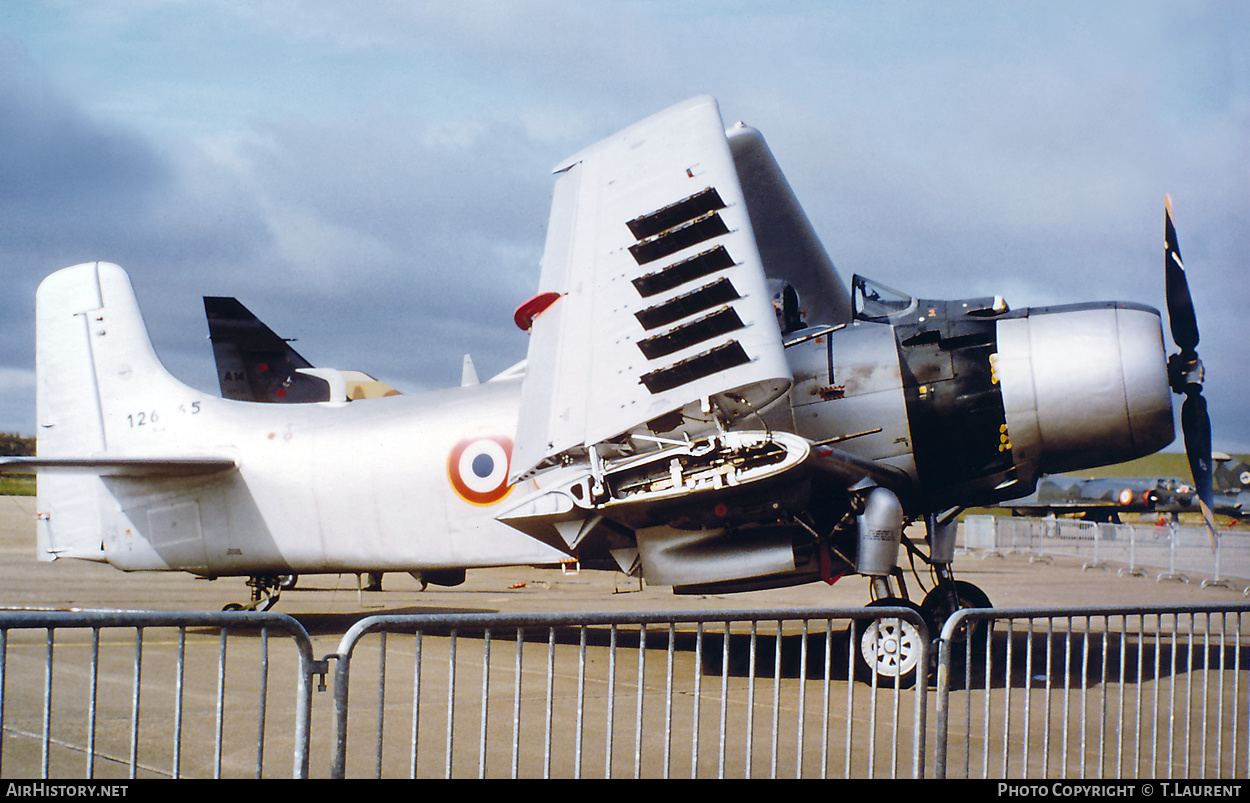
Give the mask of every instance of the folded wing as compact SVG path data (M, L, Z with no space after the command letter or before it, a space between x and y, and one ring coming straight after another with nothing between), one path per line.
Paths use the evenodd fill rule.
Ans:
M534 315L518 433L512 461L513 482L572 455L583 459L596 445L628 435L679 437L713 430L711 411L714 405L724 421L751 415L789 389L791 380L775 312L732 152L714 99L701 96L657 114L582 152L559 165L539 290L559 296Z

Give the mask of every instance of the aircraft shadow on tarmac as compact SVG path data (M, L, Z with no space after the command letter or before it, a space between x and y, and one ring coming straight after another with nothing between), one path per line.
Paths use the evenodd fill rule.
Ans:
M1091 687L1104 683L1147 683L1183 675L1189 671L1250 669L1250 650L1239 650L1234 646L1203 646L1200 633L1191 645L1185 636L1141 640L1116 633L1071 633L1035 634L998 632L992 637L989 675L991 688L1042 688L1049 678L1050 686ZM777 665L783 678L799 678L804 659L802 634L784 635L780 638L781 660L776 659L777 636L756 634L752 669L750 634L733 632L729 637L727 676L771 678ZM805 678L823 678L828 659L831 679L844 681L848 676L849 629L833 630L826 659L825 632L807 635ZM963 642L953 651L951 688L986 688L985 650L974 637L971 662ZM722 674L724 634L704 634L702 666L705 675ZM674 649L694 651L694 634L677 633ZM648 634L647 647L655 649L667 648L667 633ZM936 668L936 644L930 653ZM930 683L936 683L936 670L930 672ZM1009 678L1007 655L1010 648L1011 654Z
M754 673L751 669L752 646L750 633L733 631L729 635L729 665L727 675L733 677L773 677L778 639L776 634L756 633L754 649ZM636 650L644 642L649 654L667 652L671 636L665 626L652 624L643 633L637 625L621 625L616 628L615 643L618 650ZM292 614L312 636L342 634L358 621L382 611L358 611L339 614ZM533 625L522 629L522 639L528 643L547 643L550 637L556 645L575 646L582 642L581 628L574 626L557 626L551 635L547 626ZM780 675L784 678L799 678L802 658L802 634L781 635ZM702 674L721 675L725 633L704 631L702 638ZM847 679L846 631L835 629L830 643L833 667L832 679ZM808 677L823 676L824 633L808 636ZM485 609L424 607L385 610L385 615L425 614L496 613ZM673 651L681 653L696 653L699 638L694 629L676 629L671 637ZM613 642L609 626L594 625L586 628L585 641L587 648L609 648ZM449 636L453 628L445 624L431 624L420 629L425 636ZM482 627L455 627L457 639L482 639ZM518 628L507 626L492 628L492 638L513 640ZM386 630L393 633L414 631L412 627L397 626Z
M411 607L384 609L380 608L331 613L289 613L305 630L310 637L342 636L359 621L375 615L422 615L483 614L496 613L494 609L431 606L427 607ZM236 624L229 625L230 634L241 637L259 637L264 627L264 623L243 618ZM219 633L221 628L214 626L195 628L188 628L188 632ZM425 633L445 634L447 627L436 630L426 628ZM477 634L468 634L472 637Z
M399 615L489 614L499 612L493 609L438 607L431 606L360 610L338 613L290 613L312 637L343 635L359 621L375 615ZM727 676L772 678L777 664L776 652L779 639L775 633L756 633L753 649L750 633L734 630L729 635ZM670 634L663 625L648 625L644 635L635 624L618 625L615 640L619 650L636 650L644 639L648 654L663 653L669 649ZM389 633L411 633L419 628L423 636L446 637L454 630L458 639L483 639L483 627L419 622L415 624L397 624L379 627ZM581 628L574 626L557 626L549 637L549 627L535 624L522 628L522 638L527 643L547 643L550 637L557 645L576 646L582 642ZM725 633L704 631L701 663L703 675L720 675L725 654ZM780 677L799 678L803 655L801 634L781 635ZM830 642L831 679L847 679L847 631L835 627ZM823 677L826 633L808 635L806 678ZM674 652L695 653L699 636L691 629L677 629L671 637ZM585 639L588 648L609 648L613 642L610 627L595 625L587 628ZM230 632L241 637L259 636L263 626L257 622L242 621L230 627ZM491 628L493 639L515 639L517 629L513 625ZM193 628L206 632L218 632L216 628ZM752 648L754 652L754 672L751 666Z
M1045 634L1016 632L996 632L992 638L988 685L984 650L974 649L971 661L967 661L967 650L961 648L952 663L952 688L970 687L975 688L1041 688L1046 686L1078 688L1109 684L1146 684L1182 676L1191 671L1244 671L1250 668L1250 650L1240 649L1235 645L1204 645L1202 633L1195 633L1191 642L1187 634L1138 637L1134 634L1065 632ZM1008 650L1010 654L1010 676L1008 672Z
M1182 676L1191 671L1250 671L1250 649L1239 649L1236 644L1204 645L1203 633L1140 637L1135 634L1109 633L996 631L990 640L989 688L1035 688L1089 688L1105 683L1144 684ZM850 631L838 624L830 631L778 634L734 628L727 634L705 627L701 639L692 626L684 625L670 633L664 625L648 625L643 633L636 624L616 627L615 642L618 649L635 651L643 641L649 654L667 652L670 640L675 653L698 653L703 676L772 678L777 670L783 679L823 679L828 661L830 680L846 680L855 670L848 658ZM339 613L291 613L312 637L343 635L357 622L372 615L496 613L488 608L427 607L361 610ZM984 636L974 632L971 654L962 642L953 651L951 689L987 688ZM550 637L558 645L577 646L583 638L580 627L559 625L550 636L548 627L534 624L521 630L526 643L546 643ZM586 628L585 641L588 648L608 648L612 642L611 628L597 625ZM448 636L453 628L448 624L432 623L420 629L425 636ZM482 639L483 629L479 626L454 628L458 639ZM515 626L492 628L492 638L516 638ZM242 636L260 627L241 624L230 629ZM413 626L386 627L392 633L413 632ZM931 650L932 665L936 668L937 646ZM930 671L930 685L936 683L936 669Z

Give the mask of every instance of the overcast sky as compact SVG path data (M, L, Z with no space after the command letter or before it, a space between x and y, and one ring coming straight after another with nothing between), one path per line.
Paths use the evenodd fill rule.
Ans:
M131 273L156 348L174 374L203 390L217 391L201 296L234 295L318 366L361 369L407 392L458 384L462 355L470 352L484 378L525 357L526 338L511 322L512 309L535 292L555 164L564 157L679 100L704 92L718 97L727 125L740 119L762 130L844 278L856 272L929 299L1002 294L1013 307L1110 299L1163 305L1163 201L1169 192L1199 317L1216 449L1250 452L1247 356L1250 240L1250 2L592 2L337 2L174 0L30 1L0 5L0 413L0 429L34 434L33 295L39 280L56 269L92 259L119 263Z

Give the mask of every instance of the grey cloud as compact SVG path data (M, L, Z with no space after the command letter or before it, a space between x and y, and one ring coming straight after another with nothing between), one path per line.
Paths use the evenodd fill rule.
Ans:
M1070 3L991 9L979 4L923 10L914 5L767 7L684 4L372 4L368 12L334 3L210 6L215 25L236 15L286 48L334 60L333 82L310 70L318 102L356 86L339 107L279 103L251 114L243 131L209 141L169 141L160 152L133 134L104 128L61 100L62 112L117 170L133 161L134 174L106 174L129 212L114 231L90 214L98 238L75 235L100 257L118 260L133 273L156 343L182 377L211 377L198 296L235 294L318 363L362 369L410 390L456 381L461 352L472 351L484 375L524 355L525 339L509 323L512 307L535 290L554 161L668 104L702 91L718 95L728 122L742 118L763 130L838 266L932 298L1003 292L1015 306L1112 297L1161 305L1162 193L1173 193L1187 262L1204 279L1194 289L1204 331L1214 410L1233 411L1244 388L1224 383L1237 372L1230 330L1245 306L1247 90L1244 32L1217 3L1127 15L1136 5L1099 6L1074 22ZM49 208L28 252L42 263L21 275L18 297L28 299L38 275L62 265L73 241L41 226L76 231ZM239 90L252 99L275 78L262 74ZM1223 24L1228 46L1204 50L1212 27ZM226 107L232 124L246 115Z
M231 200L225 203L198 189L185 172L139 135L95 120L61 92L13 44L0 39L0 260L7 284L0 300L0 369L29 372L33 353L33 295L42 278L56 269L83 261L104 260L124 264L139 278L159 277L171 291L215 261L239 258L265 236L263 223ZM0 428L33 432L33 401L29 389L7 386L0 393ZM159 292L147 314L160 323L167 306ZM203 183L220 187L222 176L214 176Z
M169 180L168 171L146 143L131 134L110 129L90 120L48 84L16 49L0 40L0 167L0 245L8 255L40 250L54 238L64 243L75 242L84 247L100 247L129 234L127 222L148 209Z

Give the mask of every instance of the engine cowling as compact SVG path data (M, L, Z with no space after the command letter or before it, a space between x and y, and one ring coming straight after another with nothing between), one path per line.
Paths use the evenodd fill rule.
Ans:
M1056 473L1121 462L1155 452L1174 438L1173 417L1159 313L1151 308L1125 304L1108 304L1035 310L998 322L998 351L996 363L1015 460L1022 477L1036 477L1038 473Z
M851 325L790 350L796 383L791 395L797 432L814 441L838 440L838 448L864 459L887 463L908 472L917 480L918 496L906 501L910 512L992 503L1029 494L1041 475L1106 465L1149 454L1170 443L1174 435L1160 316L1156 310L1138 305L1112 302L1009 311L1001 299L988 298L953 301L916 300L856 278L857 318Z

